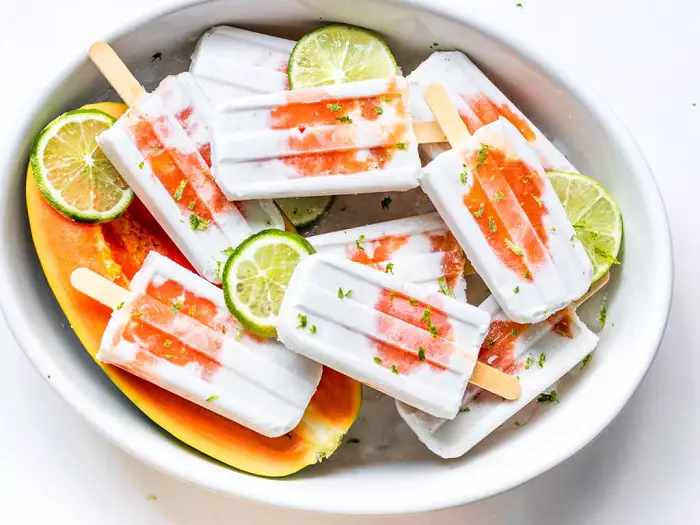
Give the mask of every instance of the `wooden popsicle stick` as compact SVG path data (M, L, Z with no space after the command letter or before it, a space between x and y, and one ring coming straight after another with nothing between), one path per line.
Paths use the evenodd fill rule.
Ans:
M481 362L477 361L469 382L483 389L493 393L508 400L513 400L518 399L521 393L521 385L517 377L508 374Z
M447 138L437 121L415 121L413 124L414 133L419 144L423 144L447 142Z
M72 272L70 279L71 285L79 291L95 300L112 309L118 309L121 304L129 297L129 292L125 289L93 271L86 268L78 268Z
M599 280L592 284L588 291L580 298L572 303L573 308L576 309L584 303L589 299L607 284L610 278L610 273L608 272L603 276Z
M441 84L431 84L424 90L424 96L427 103L433 113L452 148L457 148L466 140L470 137L470 133L450 99L445 89Z
M133 107L146 93L144 88L133 75L109 44L105 42L96 42L90 48L89 53L89 57L126 104Z

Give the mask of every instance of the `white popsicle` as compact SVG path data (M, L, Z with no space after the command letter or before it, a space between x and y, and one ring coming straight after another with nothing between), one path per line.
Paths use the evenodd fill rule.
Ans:
M131 107L113 126L98 137L98 144L139 198L199 273L212 282L220 282L220 271L226 257L222 251L237 245L251 234L266 228L285 228L282 216L272 201L255 201L243 203L229 203L211 177L210 168L211 131L210 125L214 109L189 73L167 77L153 93L147 94L107 44L97 43L91 47L90 57Z
M472 134L485 125L494 122L501 116L511 122L521 133L538 155L540 162L546 170L566 171L573 172L577 171L558 149L537 128L469 59L466 55L458 51L442 51L434 53L414 70L407 78L410 84L412 113L417 121L432 121L434 117L425 100L424 93L426 88L433 83L439 83L446 89L451 101ZM421 151L431 159L450 148L447 143L421 144Z
M271 93L289 89L287 74L287 63L296 42L238 28L225 26L217 26L206 32L200 39L192 56L190 71L196 78L203 91L215 106L219 106L233 98L258 94Z
M534 325L523 325L509 320L491 295L480 307L492 315L492 321L479 356L480 360L519 378L523 392L518 400L505 401L472 385L467 389L461 409L456 418L449 420L434 417L405 404L397 402L397 407L401 416L426 446L433 452L443 458L455 458L463 455L521 410L583 360L597 345L598 337L583 324L573 310L568 308L556 314L545 321Z
M514 126L504 118L480 128L470 138L439 85L434 85L435 110L446 113L449 122L445 123L444 114L437 117L455 148L440 155L424 169L420 177L420 183L464 250L470 261L508 316L515 321L526 323L539 322L582 296L589 288L593 272L592 265L534 151Z
M298 424L321 378L322 366L288 350L276 341L259 339L246 333L227 309L220 289L156 252L151 252L131 282L129 291L117 289L124 297L114 311L103 336L98 355L99 360L119 367L268 437L278 437L288 432ZM98 287L116 286L95 274L96 283L81 281L77 272L72 279L76 286L87 294L96 294Z
M403 77L395 77L304 89L230 100L219 108L213 131L212 153L213 175L224 193L232 200L362 193L416 188L420 164L410 111L407 83Z
M450 292L458 299L466 300L466 283L463 276L465 268L466 259L462 250L437 213L423 215L379 223L310 237L308 239L320 253L326 253L346 258L394 275L405 281L429 286L433 291Z
M332 255L318 254L307 258L298 265L287 288L279 316L278 333L280 340L290 349L371 386L414 407L440 417L451 418L455 416L476 363L477 352L488 328L490 316L479 309L418 285L403 282L395 277Z

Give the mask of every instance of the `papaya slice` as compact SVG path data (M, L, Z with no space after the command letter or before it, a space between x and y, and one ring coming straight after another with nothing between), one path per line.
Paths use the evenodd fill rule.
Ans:
M265 437L111 365L106 365L97 363L119 389L149 418L173 436L195 449L226 464L246 472L269 477L279 477L291 474L332 454L357 416L361 405L361 387L358 383L330 369L324 369L322 380L300 424L287 435L277 438ZM150 250L155 250L188 268L193 269L140 201L135 200L126 212L114 221L100 224L82 224L71 221L54 210L43 198L29 166L26 184L26 197L30 228L37 253L49 284L75 332L87 351L94 359L111 311L72 288L68 277L77 267L86 267L126 287ZM117 118L126 110L126 106L118 103L103 103L87 106L104 111Z

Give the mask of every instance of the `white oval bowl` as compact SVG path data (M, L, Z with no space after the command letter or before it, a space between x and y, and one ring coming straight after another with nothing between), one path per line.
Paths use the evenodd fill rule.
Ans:
M0 183L0 270L2 309L19 344L42 375L51 374L51 386L106 437L121 448L159 470L222 493L287 508L321 512L353 514L389 514L427 511L468 503L503 492L537 476L572 456L599 435L622 409L648 371L663 334L671 301L672 277L671 242L665 210L651 173L633 140L612 112L577 83L571 82L526 53L514 49L501 37L460 15L424 1L360 0L344 3L315 0L248 2L226 0L203 3L182 2L176 9L154 19L144 20L110 41L148 87L154 86L163 74L187 69L187 56L197 38L211 25L226 23L296 39L321 21L345 22L370 27L384 34L407 72L430 53L430 45L437 41L442 49L460 49L468 53L538 126L560 146L578 168L601 181L620 204L625 221L624 264L609 285L608 307L615 324L604 331L592 364L570 384L563 401L518 431L491 437L460 460L446 461L428 455L394 418L377 429L377 418L364 415L351 432L371 430L402 435L388 453L353 453L344 447L329 460L282 480L250 476L208 458L167 435L137 410L97 367L70 329L45 280L33 246L27 220L24 190L28 149L35 134L57 114L100 98L108 86L84 56L77 57L60 78L50 84L0 153L3 177ZM163 52L163 64L151 67L151 54Z

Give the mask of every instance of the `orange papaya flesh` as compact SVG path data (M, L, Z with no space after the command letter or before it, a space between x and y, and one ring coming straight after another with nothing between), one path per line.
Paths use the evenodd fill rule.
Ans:
M322 380L300 424L288 434L279 438L267 438L120 369L97 361L99 365L121 391L148 417L176 438L201 452L237 469L263 476L278 477L289 475L332 454L359 413L361 401L361 387L358 383L330 369L324 369ZM122 216L111 222L99 224L84 224L73 222L54 210L42 197L29 166L27 175L26 196L31 232L37 253L49 284L73 329L88 352L95 358L103 332L111 314L110 310L72 288L69 281L71 272L78 267L87 267L126 288L150 250L155 250L191 269L189 264L140 201L135 200ZM127 107L117 103L102 103L89 106L106 112L118 118Z

